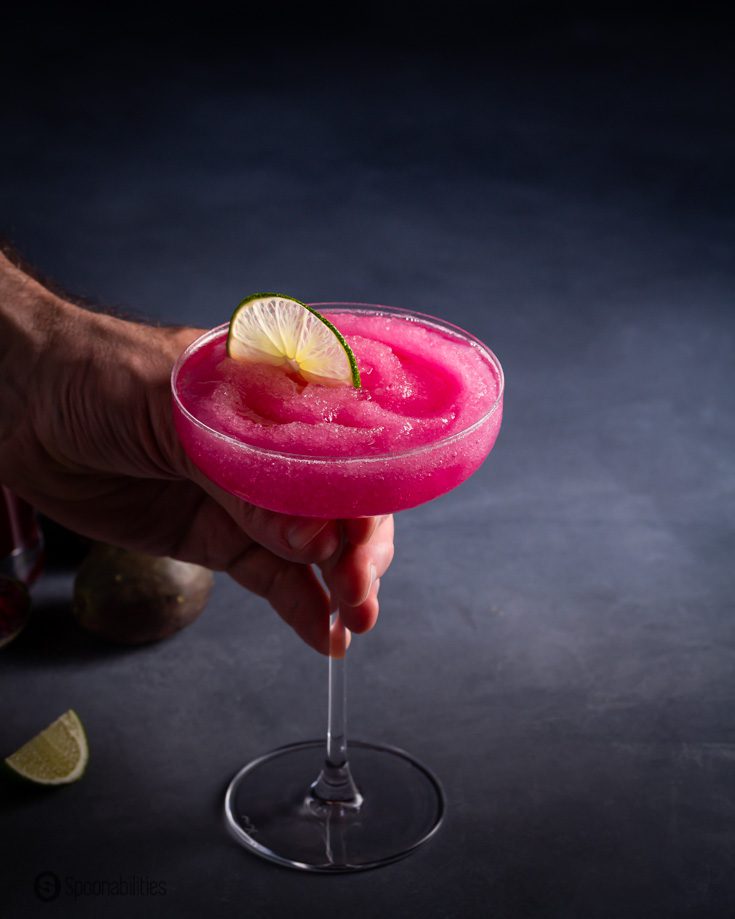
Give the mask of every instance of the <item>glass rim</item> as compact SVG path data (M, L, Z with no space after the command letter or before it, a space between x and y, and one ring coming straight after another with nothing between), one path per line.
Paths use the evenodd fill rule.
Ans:
M451 334L481 351L492 365L496 373L499 385L496 397L490 408L470 425L438 440L407 449L388 453L340 456L323 456L286 452L248 443L216 430L203 422L188 410L181 400L176 385L179 372L191 355L229 328L229 321L208 330L191 342L176 360L170 375L171 393L180 413L208 436L227 443L241 450L246 450L269 457L281 458L293 462L349 465L356 463L383 462L414 456L448 446L462 439L478 429L494 415L502 401L504 392L504 372L500 361L491 349L480 339L458 326L444 319L417 311L396 307L369 303L340 301L322 301L309 303L314 308L339 308L347 312L400 316L407 320L429 325Z

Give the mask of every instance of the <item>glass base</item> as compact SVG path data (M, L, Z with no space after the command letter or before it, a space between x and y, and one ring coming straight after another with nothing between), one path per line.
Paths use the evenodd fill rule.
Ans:
M351 770L362 799L357 806L325 802L313 796L310 787L324 766L325 744L322 740L304 742L280 748L255 760L243 768L230 783L225 797L225 815L228 828L239 843L261 857L295 869L317 872L348 872L369 869L395 861L407 855L435 834L444 814L444 796L439 782L431 772L406 753L396 748L351 741L348 750Z

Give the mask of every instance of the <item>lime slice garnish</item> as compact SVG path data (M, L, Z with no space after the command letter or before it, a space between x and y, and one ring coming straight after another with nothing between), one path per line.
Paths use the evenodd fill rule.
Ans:
M230 357L239 361L290 367L309 382L331 385L345 384L359 388L362 383L354 354L342 335L329 321L315 310L298 300L275 293L258 293L245 298L238 306L231 317L227 342L227 352Z
M45 785L56 785L74 782L82 776L87 764L89 754L87 740L81 721L73 710L68 710L56 720L5 760L6 765L18 775L35 783Z

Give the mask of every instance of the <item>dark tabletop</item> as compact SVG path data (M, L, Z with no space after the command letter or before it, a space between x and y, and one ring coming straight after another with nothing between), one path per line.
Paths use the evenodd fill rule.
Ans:
M260 601L219 575L207 615L171 640L132 651L103 646L72 627L69 610L73 572L52 566L34 590L35 620L25 636L0 653L3 757L68 707L78 710L89 732L92 760L82 782L44 795L0 784L2 916L351 917L715 917L735 915L735 406L734 117L728 41L717 30L581 19L468 43L378 41L375 29L363 41L224 42L222 55L196 41L78 49L73 33L48 42L31 61L20 54L5 86L0 178L1 228L31 262L72 292L147 318L208 326L223 322L242 294L280 288L307 300L345 299L407 306L446 317L490 343L506 367L506 418L496 449L481 471L453 494L399 516L395 564L382 583L380 625L349 652L350 733L407 748L439 773L448 795L448 817L439 835L414 856L381 870L342 877L307 876L262 862L237 847L223 831L222 799L227 780L249 759L281 744L319 736L325 728L326 668ZM46 870L82 883L136 876L166 885L164 896L36 898L33 879Z

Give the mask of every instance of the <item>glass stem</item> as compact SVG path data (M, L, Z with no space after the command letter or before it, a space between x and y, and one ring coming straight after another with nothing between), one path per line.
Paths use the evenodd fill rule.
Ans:
M351 774L347 756L346 721L346 656L339 658L329 655L328 719L325 763L319 776L311 787L312 794L323 802L357 808L362 800ZM333 614L331 621L331 631L332 641L343 642L345 636L336 634L337 630L344 629L337 614Z
M327 751L326 760L327 764L336 769L344 766L347 762L346 715L346 657L338 658L329 656L328 685L328 710ZM332 618L332 629L345 629L339 622L338 614L334 614Z

